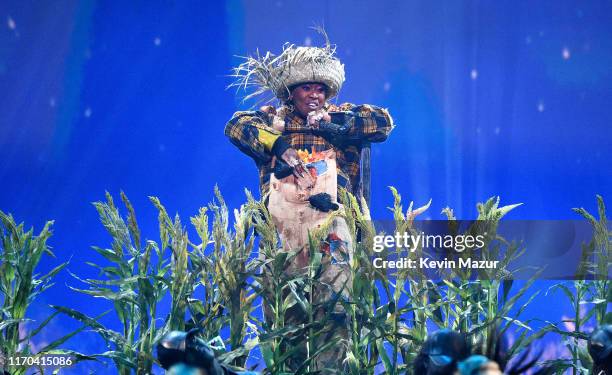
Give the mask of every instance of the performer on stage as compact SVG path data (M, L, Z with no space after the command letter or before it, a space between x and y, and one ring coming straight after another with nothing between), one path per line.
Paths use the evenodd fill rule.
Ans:
M286 273L303 272L308 264L308 232L322 225L330 217L330 211L339 209L337 190L341 187L356 195L361 195L363 187L360 177L361 150L371 143L384 141L393 128L392 119L386 110L372 105L334 104L328 102L339 93L345 78L344 66L335 55L335 49L327 41L324 47L298 47L286 44L279 56L268 53L264 56L248 57L245 62L235 69L236 85L246 89L255 88L246 98L270 92L279 100L280 107L265 106L258 110L237 112L226 125L225 133L233 144L253 159L259 171L261 195L267 198L267 205L286 251L303 249L287 266ZM351 285L349 268L352 257L352 239L343 218L335 218L326 241L321 246L325 268L321 280L332 286L315 291L315 301L329 300L334 293L346 294ZM344 321L334 332L341 332L345 342L318 356L316 361L318 368L334 368L340 372L348 338L348 319ZM296 311L288 320L300 322L300 312ZM339 305L334 310L341 316L345 310Z
M259 111L242 111L235 113L225 128L225 133L236 146L255 161L260 173L260 188L262 195L267 193L272 169L272 160L275 156L293 167L296 178L308 179L296 151L300 149L310 151L334 150L336 154L338 178L338 184L354 194L358 193L360 170L360 152L363 145L372 142L383 142L394 127L392 120L387 110L371 105L356 105L348 103L337 105L328 102L339 93L345 78L344 66L335 56L335 50L328 42L324 48L286 46L278 57L269 53L262 57L250 57L234 71L239 79L237 84L247 89L251 87L256 89L244 99L270 92L283 104L278 110L271 106L262 107ZM321 119L329 123L333 112L339 113L338 119L346 118L351 125L346 134L334 134L333 130L319 127Z

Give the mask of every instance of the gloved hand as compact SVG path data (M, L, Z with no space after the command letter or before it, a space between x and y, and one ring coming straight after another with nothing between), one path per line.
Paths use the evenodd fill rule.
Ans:
M339 205L331 200L331 196L326 193L320 193L309 197L309 202L314 208L323 212L335 211L339 209Z
M287 163L280 159L276 159L273 171L274 176L279 180L284 178L293 174L293 168L288 165Z
M331 118L327 111L326 111L322 109L308 113L307 122L310 127L316 130L319 126L320 121L329 122L331 122Z
M288 148L281 156L281 160L287 164L292 168L294 177L295 177L298 185L303 189L311 189L314 185L314 181L312 177L299 157L296 150L292 148Z

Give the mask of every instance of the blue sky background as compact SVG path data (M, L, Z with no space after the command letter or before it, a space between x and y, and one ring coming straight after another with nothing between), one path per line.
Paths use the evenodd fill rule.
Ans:
M503 204L525 203L507 217L513 219L578 219L570 208L583 206L595 213L595 193L611 200L612 116L612 3L605 1L494 1L433 2L425 1L314 1L304 2L280 1L157 1L113 2L79 1L5 1L0 4L0 209L39 229L49 219L55 220L55 234L49 242L60 259L43 261L41 272L71 256L71 271L83 275L93 272L83 262L97 259L89 246L110 244L90 202L103 199L105 192L125 191L134 205L146 237L157 238L157 215L146 196L157 195L171 213L178 212L186 219L212 199L216 183L233 209L244 201L244 187L257 192L257 173L253 162L236 150L223 135L223 127L234 111L248 107L227 87L231 68L244 56L258 50L279 52L284 43L320 45L324 41L309 27L323 24L346 67L347 80L338 100L374 104L388 108L397 126L386 143L373 145L372 201L373 217L380 219L391 218L387 208L393 200L386 186L395 185L406 200L421 205L433 199L428 218L441 219L440 210L449 205L461 219L475 218L475 204L498 194ZM65 287L77 283L66 272L59 277L57 286L46 293L33 313L45 316L44 303L62 303L95 315L105 304L73 293ZM559 315L553 298L547 300L539 307L539 314ZM93 337L75 344L93 352L101 344ZM65 331L71 322L57 323L57 332Z

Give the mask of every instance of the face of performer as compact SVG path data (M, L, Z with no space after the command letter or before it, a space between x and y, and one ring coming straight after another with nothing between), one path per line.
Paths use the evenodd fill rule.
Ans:
M322 109L325 103L327 91L327 87L323 84L317 83L304 83L293 88L291 92L291 100L297 113L303 117L307 117L308 113Z

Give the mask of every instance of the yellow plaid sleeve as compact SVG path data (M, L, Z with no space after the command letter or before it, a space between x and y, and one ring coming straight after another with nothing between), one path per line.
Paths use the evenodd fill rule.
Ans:
M391 117L387 110L383 108L368 104L360 105L354 105L349 103L345 103L337 107L342 110L353 112L354 116L354 120L353 125L350 130L348 136L353 139L358 139L364 142L382 142L386 139L395 126Z
M278 131L274 129L268 124L269 120L267 115L264 113L248 111L249 112L237 112L227 124L225 128L225 134L230 140L235 145L242 151L256 160L260 162L265 162L270 160L272 156L271 151L275 143L281 135Z

